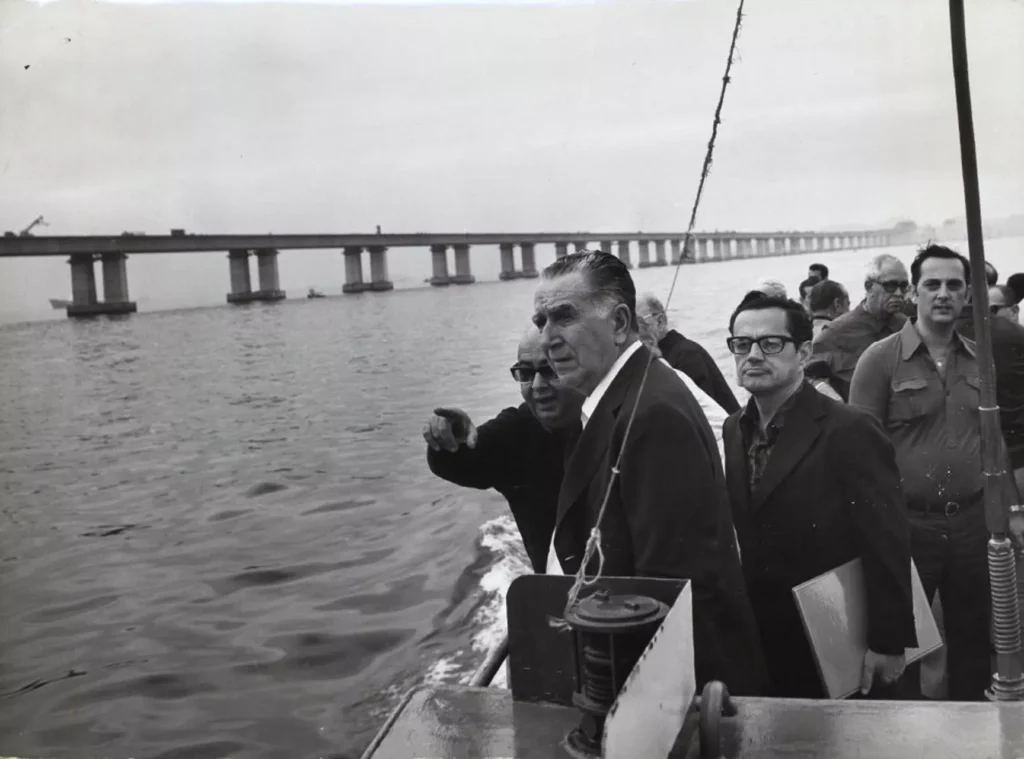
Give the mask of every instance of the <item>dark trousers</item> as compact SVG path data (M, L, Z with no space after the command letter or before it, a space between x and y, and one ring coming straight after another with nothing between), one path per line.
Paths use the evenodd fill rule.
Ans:
M982 502L977 502L949 518L940 510L926 515L910 510L912 556L919 572L924 590L930 601L937 590L940 596L945 624L947 655L948 698L954 701L985 701L985 691L991 684L991 603L987 556L988 534ZM919 665L903 676L919 679Z

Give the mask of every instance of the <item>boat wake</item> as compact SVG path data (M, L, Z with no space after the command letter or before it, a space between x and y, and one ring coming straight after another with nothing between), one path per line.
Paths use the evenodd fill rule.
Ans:
M505 595L513 579L532 570L515 523L511 516L506 515L491 520L483 524L475 544L475 558L466 571L479 577L465 602L470 607L461 626L469 636L469 645L439 658L425 673L424 682L428 684L467 684L491 648L499 644L506 633L506 612ZM504 668L501 669L493 685L504 688Z

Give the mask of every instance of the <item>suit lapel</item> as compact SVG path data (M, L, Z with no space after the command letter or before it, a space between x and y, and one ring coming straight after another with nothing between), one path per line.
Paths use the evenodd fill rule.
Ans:
M606 460L608 449L611 443L619 412L631 388L640 380L651 353L644 347L640 347L629 359L616 376L595 409L566 464L566 468L559 494L555 531L556 535L565 516L587 491L600 464ZM628 403L627 414L632 410L632 405Z
M818 391L809 385L804 385L797 393L794 403L786 413L777 441L773 447L761 479L751 496L751 510L759 509L810 451L820 434L820 426L817 420L822 412Z
M745 447L740 422L742 410L727 419L723 427L723 434L726 457L727 486L729 491L731 501L738 511L739 515L747 515L750 509L749 468L749 461Z

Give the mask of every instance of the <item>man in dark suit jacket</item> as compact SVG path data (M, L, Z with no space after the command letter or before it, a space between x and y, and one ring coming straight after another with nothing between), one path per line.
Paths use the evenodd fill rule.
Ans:
M563 458L578 429L581 396L554 383L555 376L543 354L537 329L531 329L520 343L517 362L511 370L514 379L519 382L524 403L517 407L506 408L498 416L476 428L466 412L453 408L437 409L424 427L423 434L428 444L427 457L428 465L434 474L460 486L483 490L494 488L506 498L535 572L543 573L554 526L558 491L563 477Z
M802 366L811 353L812 323L806 311L795 301L754 296L743 301L731 318L728 345L735 356L739 383L752 393L746 408L727 419L724 429L727 479L743 560L743 569L777 697L826 698L792 591L793 587L860 557L867 591L868 650L861 672L861 693L873 690L882 698L913 694L913 687L898 694L892 687L903 672L905 648L917 646L911 589L910 532L894 449L881 429L869 415L823 396L804 380Z
M607 492L610 498L600 527L604 575L686 578L692 582L695 664L698 689L711 679L721 680L735 694L758 695L767 692L766 670L739 563L721 463L712 430L692 393L667 365L656 361L638 339L634 287L626 265L612 254L583 251L560 259L546 269L535 299L535 324L541 328L546 354L561 382L587 396L580 415L584 430L568 461L559 496L553 550L564 573L576 573L583 559L587 540ZM634 404L638 407L627 440L626 431ZM639 389L646 369L648 373L642 394ZM596 572L598 562L594 560L587 571ZM617 461L619 475L611 482Z
M637 301L637 319L644 321L655 339L665 361L673 368L683 372L690 378L728 413L732 413L739 409L739 404L731 388L711 356L700 344L687 338L677 331L668 327L667 316L663 305L653 294L646 294Z

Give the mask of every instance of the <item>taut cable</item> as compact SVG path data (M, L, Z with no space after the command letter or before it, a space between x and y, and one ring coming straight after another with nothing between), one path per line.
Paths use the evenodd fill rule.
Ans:
M600 528L612 490L619 474L624 451L628 442L631 429L646 382L649 370L655 355L651 353L646 364L638 392L631 411L621 446L597 518L589 536L582 561L577 571L575 581L569 592L566 607L566 613L578 602L579 594L583 588L595 584L602 575L604 557L600 547L601 535ZM676 265L670 289L665 302L666 312L672 298L683 261L689 257L691 236L695 225L698 208L711 167L726 91L731 80L730 73L733 65L738 37L742 25L744 0L739 1L719 97L714 116L711 135L704 160L697 190L683 242L683 251ZM598 555L598 569L592 578L587 576L587 568L596 551Z

